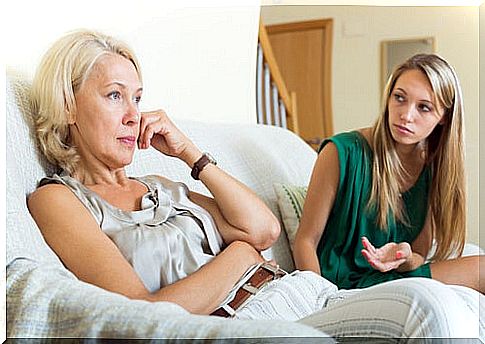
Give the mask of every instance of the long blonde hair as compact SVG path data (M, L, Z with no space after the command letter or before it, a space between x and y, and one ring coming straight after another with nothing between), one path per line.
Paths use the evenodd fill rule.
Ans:
M444 260L454 253L461 254L465 243L466 227L466 198L464 164L463 105L460 84L452 67L442 58L434 54L419 54L412 57L396 68L389 79L384 91L381 114L373 127L372 144L374 153L372 186L369 206L377 210L377 223L384 230L389 222L389 216L395 216L396 221L407 223L399 188L405 178L406 173L396 152L396 147L389 128L389 120L388 103L397 80L406 70L418 70L426 75L432 87L435 99L444 109L444 123L437 126L428 137L424 146L426 159L425 164L431 168L432 178L428 201L428 213L433 235L437 245L433 260Z
M70 117L76 110L75 94L85 81L95 64L101 56L109 53L121 55L133 63L141 82L141 73L139 64L133 52L126 44L111 37L94 31L86 30L79 30L70 33L56 41L45 54L36 72L33 82L31 93L31 104L35 120L37 138L41 150L50 162L72 173L79 158L76 148L71 145L68 125Z

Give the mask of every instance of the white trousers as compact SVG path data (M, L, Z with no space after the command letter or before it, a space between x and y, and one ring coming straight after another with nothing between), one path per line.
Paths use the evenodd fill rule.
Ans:
M445 343L447 338L469 338L470 342L461 340L460 343L477 342L476 337L485 342L484 320L479 315L485 316L485 297L476 291L465 287L447 285L428 278L406 278L385 283L364 289L346 290L339 290L334 284L314 273L306 271L296 271L278 280L271 282L259 292L242 308L236 312L235 319L274 319L298 321L318 329L334 337L412 338L421 343L426 338L444 338L438 343Z

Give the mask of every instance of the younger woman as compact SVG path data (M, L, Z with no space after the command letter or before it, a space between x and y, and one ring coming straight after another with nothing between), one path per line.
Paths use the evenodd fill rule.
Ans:
M383 98L383 111L373 127L340 134L324 141L312 175L300 225L295 241L294 254L297 268L318 272L342 288L360 288L404 277L428 277L447 283L467 286L483 292L484 286L479 285L479 262L484 260L477 256L447 260L454 254L461 255L465 243L466 221L463 133L463 107L460 85L453 68L443 59L436 55L418 54L396 68L387 85ZM432 254L431 263L426 263L434 240L437 250Z

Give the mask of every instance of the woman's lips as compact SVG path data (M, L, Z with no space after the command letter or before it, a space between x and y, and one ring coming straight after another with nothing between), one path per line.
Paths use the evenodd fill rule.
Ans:
M406 134L413 134L414 132L406 127L404 126L398 125L394 125L395 128L400 132Z
M126 137L122 137L118 138L122 143L131 147L133 147L136 143L136 137L134 136L124 136Z

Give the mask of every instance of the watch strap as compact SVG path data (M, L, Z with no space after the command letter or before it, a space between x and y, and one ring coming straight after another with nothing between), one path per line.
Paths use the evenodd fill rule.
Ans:
M199 159L195 162L191 172L191 176L196 180L199 180L199 175L202 171L207 165L208 164L212 162L210 158L207 154L204 153Z

